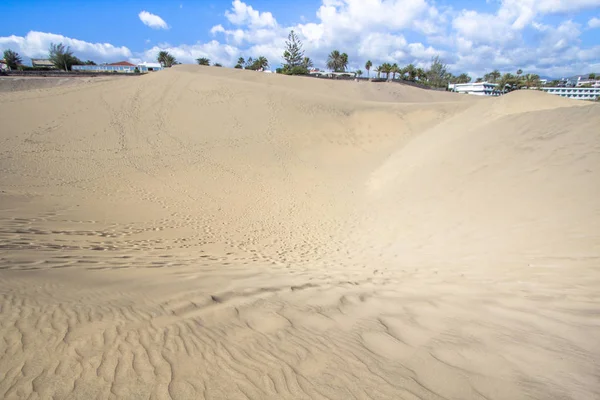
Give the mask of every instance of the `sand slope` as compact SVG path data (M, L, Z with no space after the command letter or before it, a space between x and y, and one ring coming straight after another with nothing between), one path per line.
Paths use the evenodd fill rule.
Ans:
M482 99L385 83L341 82L263 74L228 69L181 66L139 78L102 81L83 86L44 88L1 94L0 105L0 399L68 399L595 399L600 397L600 289L600 135L600 106L533 92L518 92L500 98Z

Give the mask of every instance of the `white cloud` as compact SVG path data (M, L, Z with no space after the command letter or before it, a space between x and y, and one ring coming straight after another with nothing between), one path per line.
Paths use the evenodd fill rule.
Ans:
M233 0L231 9L224 13L229 22L236 25L236 29L227 29L220 25L213 26L210 32L214 35L222 34L227 44L239 47L247 47L243 52L245 56L266 55L271 61L272 66L281 63L284 44L290 29L294 29L303 42L306 54L315 60L317 66L324 67L328 53L335 49L349 53L351 67L360 67L365 63L361 58L371 58L373 62L400 62L404 61L416 63L425 60L429 61L433 53L440 54L433 47L414 42L411 48L399 30L413 27L417 32L442 33L446 14L439 11L425 0L323 0L322 4L316 12L317 22L302 23L294 26L280 26L271 13L258 11L239 0Z
M159 16L146 11L141 11L138 15L139 19L146 25L154 29L168 29L167 23Z
M302 41L307 55L313 59L317 67L324 68L328 53L335 49L348 53L351 68L362 68L368 58L376 65L385 62L395 62L402 66L411 63L423 67L429 64L432 56L439 55L447 62L454 73L469 71L474 78L495 68L505 72L514 72L518 69L553 76L558 76L596 69L600 63L600 46L582 46L583 26L574 21L580 21L578 12L600 5L600 0L488 0L488 7L496 8L488 12L482 12L469 4L469 9L460 10L439 6L442 2L434 0L323 0L317 9L305 13L301 23L290 25L280 24L270 11L256 9L250 5L251 0L233 0L221 23L211 28L212 40L193 44L175 44L161 43L144 51L133 54L126 48L105 44L89 43L56 35L32 32L25 37L15 36L0 38L0 43L10 43L23 53L46 53L50 40L71 45L79 57L110 61L123 59L153 61L160 50L171 51L180 62L192 62L200 56L232 67L239 56L248 57L267 56L273 69L281 64L284 44L290 29L294 29ZM591 18L584 28L600 27L600 18ZM158 16L152 16L158 18L167 29L166 23ZM546 18L550 13L555 15L552 19Z
M51 43L62 43L71 48L75 55L81 59L91 59L97 61L120 61L124 59L128 59L132 56L132 52L126 47L117 47L111 44L105 43L92 43L55 34L34 31L30 31L26 36L16 36L0 37L0 49L10 48L17 52L23 56L31 58L39 58L48 56L48 50Z
M464 10L453 20L452 25L454 29L459 35L459 37L465 38L476 43L506 43L514 40L518 35L517 30L512 26L512 22L496 15L481 13L471 10Z
M232 24L239 25L248 25L252 27L272 27L276 25L275 19L270 12L259 12L240 0L234 0L232 4L232 10L225 11L225 16Z
M553 13L570 12L581 11L581 10L594 8L600 6L600 0L529 0L529 2L533 3L538 5L540 12L547 13ZM523 0L510 0L513 2L519 2Z
M227 65L232 65L239 55L239 50L235 47L223 44L215 40L205 43L198 43L191 45L183 45L175 46L164 43L153 47L137 55L132 59L135 61L151 61L155 60L159 51L163 50L167 51L176 57L177 61L184 63L195 63L197 58L204 57L208 58L213 62L218 62Z
M213 35L217 33L222 33L226 32L226 31L222 25L220 23L219 25L213 26L210 31Z

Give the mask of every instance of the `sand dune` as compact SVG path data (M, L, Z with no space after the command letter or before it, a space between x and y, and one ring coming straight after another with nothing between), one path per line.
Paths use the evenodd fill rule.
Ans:
M483 99L386 83L342 82L273 75L228 69L178 66L169 70L136 78L0 93L0 399L600 399L600 271L600 106L533 92L518 92L499 98Z

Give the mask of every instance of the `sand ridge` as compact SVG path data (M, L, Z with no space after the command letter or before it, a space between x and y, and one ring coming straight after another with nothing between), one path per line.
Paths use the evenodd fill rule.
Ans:
M18 91L0 95L0 315L0 398L255 399L547 399L600 397L600 319L598 315L600 240L600 168L599 105L523 91L499 98L483 99L386 83L343 82L183 65L151 75L83 85Z

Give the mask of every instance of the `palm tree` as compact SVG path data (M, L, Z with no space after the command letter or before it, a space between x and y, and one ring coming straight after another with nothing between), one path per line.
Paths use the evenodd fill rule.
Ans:
M166 67L171 67L171 66L179 64L179 63L173 55L169 54L166 60Z
M398 73L398 75L401 71L397 64L398 63L395 63L391 65L390 71L392 74L392 80L396 79L396 73Z
M327 68L328 68L333 71L338 71L340 67L341 63L341 54L338 50L334 50L328 55Z
M160 64L164 66L167 58L169 54L167 51L159 51L158 55L157 56L157 60Z
M597 79L596 78L596 74L595 73L591 73L588 75L588 79L593 80Z
M221 64L217 62L216 62L212 65L215 67L222 67L222 64Z
M382 67L381 66L377 66L374 70L376 73L377 71L377 78L380 78L380 75L382 71Z
M346 53L342 53L341 56L341 68L340 68L342 72L345 71L346 71L348 63L348 56Z
M479 77L476 79L476 83L480 83L484 81L485 80L481 77Z
M259 56L254 62L255 70L263 70L268 68L269 66L269 64L267 58L263 56Z
M345 53L341 53L336 49L329 54L327 64L327 68L336 72L344 72L348 64L348 55Z
M413 64L410 64L405 67L406 74L407 72L409 79L409 80L414 81L417 76L417 70Z
M519 79L517 76L511 74L511 73L507 73L503 75L499 81L499 84L498 89L502 92L509 92L516 89L520 88L520 84Z
M362 69L361 71L360 69L356 71L356 76L359 77L363 74Z
M309 69L314 67L314 64L312 60L308 57L304 57L302 61L302 66L308 70Z
M415 75L418 80L421 81L427 81L427 72L422 68L417 68L415 71Z
M243 57L239 57L237 63L238 64L242 66L245 64L245 59Z
M456 80L457 83L468 83L471 81L471 77L466 74L467 73L463 73L457 77Z
M484 81L486 82L497 83L498 81L502 76L502 75L499 70L496 69L496 70L484 75L483 80Z
M9 49L4 51L3 56L6 63L9 69L15 69L22 63L22 59L19 55L19 54Z
M197 58L196 60L198 64L198 65L205 66L209 66L210 64L210 60L208 58L204 57L199 57L201 58Z
M490 76L492 83L496 83L501 77L502 76L499 70L495 69L497 70L492 71L490 75Z
M372 64L371 60L368 60L365 65L365 69L367 70L368 76L369 78L370 76L370 70L372 66Z
M522 69L518 69L516 73L519 78L521 76L523 72Z
M164 67L170 67L173 65L177 63L175 57L168 52L166 51L160 51L157 57L157 61Z
M538 87L538 89L541 85L540 79L539 75L535 74L526 74L524 78L524 85L529 88L534 87Z
M389 75L392 69L392 65L388 63L383 63L381 66L382 72L386 74L386 79L389 79Z

